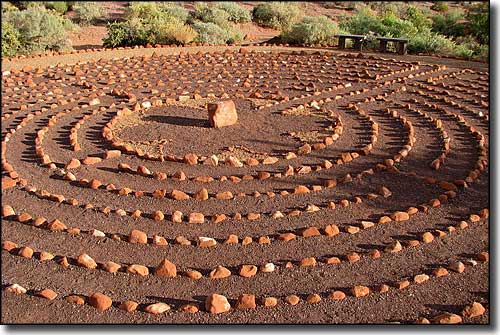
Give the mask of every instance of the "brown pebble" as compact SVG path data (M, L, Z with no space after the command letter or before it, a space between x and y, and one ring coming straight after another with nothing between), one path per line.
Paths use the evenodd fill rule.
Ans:
M242 265L240 271L239 270L239 275L246 278L254 276L257 272L257 267L254 265Z
M256 308L255 295L251 294L243 294L239 296L239 297L236 304L236 308L241 309L254 309Z
M473 302L465 307L462 312L462 316L472 318L477 317L483 315L486 311L482 304L478 302Z
M336 290L338 291L331 292L329 295L329 298L333 300L342 300L346 298L346 294L344 292L340 291Z
M264 299L263 297L262 305L266 307L273 307L277 305L278 301L275 297L265 297Z
M71 296L67 296L65 299L67 302L72 303L79 305L83 305L85 302L84 298L82 296L76 295L69 295Z
M101 311L104 311L111 307L112 303L112 299L107 296L99 292L95 292L89 299L89 305L90 305Z
M294 295L290 295L285 298L285 300L286 302L291 305L296 305L300 302L300 298L298 296Z
M129 273L134 274L141 276L145 276L149 275L149 269L145 266L137 264L133 264L129 266L128 266L126 271Z
M432 321L433 323L438 324L457 324L462 322L462 318L458 315L457 314L449 313L446 312L435 317Z
M50 289L45 289L36 293L37 296L42 297L48 300L53 300L57 297L57 293Z
M307 298L306 299L307 302L310 303L316 303L320 301L321 301L321 297L317 294L313 293L314 294L309 294Z
M134 301L128 300L123 302L122 302L119 307L120 309L125 311L128 312L132 312L136 310L138 306L138 303Z
M216 294L211 294L206 298L205 303L205 308L209 313L216 314L227 312L229 311L231 307L226 297L222 295Z
M361 285L356 285L358 286L354 286L351 290L351 294L355 297L363 297L369 294L370 292L369 288L365 286Z
M32 251L34 250L29 247L23 247L19 250L18 255L25 258L32 258L34 252Z

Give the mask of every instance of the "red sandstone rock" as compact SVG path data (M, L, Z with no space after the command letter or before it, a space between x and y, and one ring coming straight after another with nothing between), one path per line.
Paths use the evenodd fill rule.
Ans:
M177 273L176 265L166 259L164 259L158 266L155 270L155 274L156 276L165 277L176 277Z
M227 100L214 103L208 103L207 106L209 121L211 126L215 128L219 128L236 124L238 120L238 116L236 110L235 103L231 100Z
M112 299L107 296L99 292L95 292L89 299L89 305L101 311L104 311L111 307L112 303Z

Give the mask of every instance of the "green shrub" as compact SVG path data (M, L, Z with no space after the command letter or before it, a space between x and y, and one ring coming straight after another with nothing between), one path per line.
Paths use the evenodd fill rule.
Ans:
M66 49L70 47L66 32L66 26L72 26L70 22L59 15L49 12L39 7L33 6L25 10L19 11L11 11L2 14L2 22L9 23L19 31L19 39L20 45L18 49L22 54L41 53L50 50L55 50L57 51Z
M189 16L190 15L188 10L183 7L182 7L170 2L160 2L159 4L159 8L161 12L165 13L170 16L174 17L180 21L184 23L188 20Z
M2 22L1 26L1 30L2 57L10 57L15 55L20 45L19 39L20 35L18 31L9 23L6 22Z
M220 2L215 5L216 8L225 11L229 15L228 20L235 23L241 23L250 22L252 19L252 15L250 11L242 7L234 2Z
M293 24L299 22L301 15L301 11L297 4L292 2L264 2L266 3L261 3L254 8L253 13L253 17L255 22L260 25L277 29L284 31L289 30Z
M21 10L24 10L33 7L43 7L45 6L44 2L40 1L13 1L12 4Z
M432 25L432 20L428 18L428 13L426 13L422 10L413 5L409 5L408 7L407 5L404 15L404 19L408 20L409 21L420 31L425 31L430 29Z
M327 17L323 16L316 17L304 17L302 21L293 25L290 31L282 33L280 37L282 41L292 44L304 44L308 45L315 44L322 44L333 45L336 38L333 36L338 33L339 29L336 23L335 23Z
M485 61L488 60L489 53L489 49L488 45L480 44L476 40L473 36L467 36L469 37L464 37L457 39L457 43L456 56L465 58L470 59L477 59Z
M79 24L89 25L105 17L105 11L103 7L99 3L95 2L83 1L79 1L73 5L73 10L75 14L75 19Z
M125 16L127 20L136 19L143 19L147 20L160 17L162 15L161 11L158 6L155 2L143 2L139 1L137 2L129 2L129 6L125 9Z
M463 12L458 10L454 10L449 12L445 14L438 14L432 16L432 31L446 36L453 37L458 37L466 35L466 28L465 17Z
M411 53L441 54L446 55L450 55L454 54L456 47L455 43L451 40L441 35L434 33L429 32L416 35L411 38L408 44L408 51Z
M489 44L489 2L482 2L477 4L471 5L467 10L466 18L470 21L470 31L473 36L482 44Z
M47 1L49 2L45 2L45 7L48 9L52 9L61 14L64 14L68 11L69 7L67 3L68 2L62 1Z
M142 22L138 19L132 19L122 22L108 23L107 28L107 36L103 40L103 45L106 47L131 46L138 45L146 45L148 42L147 32L146 28Z
M2 13L11 11L15 11L19 9L10 2L2 1L1 3L1 7Z
M135 18L124 22L107 24L107 35L103 40L103 46L108 47L127 46L152 44L186 44L191 42L198 36L195 30L181 21L171 17L164 17L162 18L155 18L148 20L143 20Z
M204 23L212 23L217 25L221 27L229 27L229 19L230 15L225 11L214 6L210 6L207 4L202 2L195 5L195 10L193 14L194 18L203 22Z
M200 43L222 44L229 43L236 43L241 42L243 38L242 34L239 30L228 27L224 28L210 22L208 23L198 21L193 24L193 28L197 31L198 35L196 41Z
M448 9L448 3L443 1L436 1L431 7L431 9L440 12L446 12Z

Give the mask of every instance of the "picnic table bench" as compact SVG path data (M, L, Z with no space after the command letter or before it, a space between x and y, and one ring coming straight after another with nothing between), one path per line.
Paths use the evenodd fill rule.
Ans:
M388 42L392 42L396 44L396 48L397 52L398 53L403 55L407 53L407 45L410 39L402 38L378 37L377 39L381 42L380 43L379 52L387 52L387 44Z
M354 40L354 44L353 48L360 51L362 50L362 46L363 42L366 38L366 36L365 35L361 35L341 34L336 34L338 35L334 35L334 36L339 38L339 49L345 49L345 43L346 39L350 39Z

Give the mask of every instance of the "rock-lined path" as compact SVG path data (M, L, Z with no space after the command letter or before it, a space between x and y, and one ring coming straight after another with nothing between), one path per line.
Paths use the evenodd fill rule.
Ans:
M287 323L403 323L444 322L487 323L489 310L488 255L488 141L489 137L488 72L453 61L446 67L443 62L308 50L261 47L195 47L108 51L52 57L53 61L71 65L44 67L45 58L5 62L2 93L2 288L2 320L6 323L30 322L237 323L244 322ZM209 128L206 103L228 98L234 100L238 113L238 124L219 129Z

